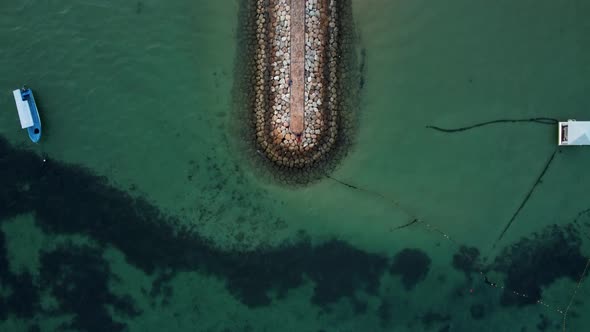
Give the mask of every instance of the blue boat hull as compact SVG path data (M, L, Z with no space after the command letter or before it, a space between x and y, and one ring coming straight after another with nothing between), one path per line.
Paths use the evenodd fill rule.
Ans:
M31 115L33 120L33 126L27 128L30 139L35 143L39 142L42 133L41 128L41 122L38 111L35 101L33 93L31 89L26 88L21 90L21 94L23 101L27 101L31 111Z

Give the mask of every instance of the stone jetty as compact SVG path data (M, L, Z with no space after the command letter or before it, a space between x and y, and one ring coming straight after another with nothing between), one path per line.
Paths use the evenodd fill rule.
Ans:
M255 130L257 149L273 162L283 168L302 168L313 165L331 151L336 141L338 130L339 105L338 86L339 33L337 0L256 0L254 67L253 77L254 91L253 123Z

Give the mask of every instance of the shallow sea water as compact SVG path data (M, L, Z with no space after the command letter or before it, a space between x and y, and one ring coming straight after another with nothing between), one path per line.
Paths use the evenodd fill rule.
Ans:
M352 6L363 70L358 129L352 148L330 178L293 190L260 178L235 142L246 139L231 129L236 59L241 55L237 41L239 1L98 1L47 3L24 2L0 4L0 60L2 64L0 114L0 331L485 331L561 331L567 305L567 331L587 330L590 286L579 279L590 256L590 216L584 171L590 159L587 148L556 148L556 126L534 123L500 123L455 133L444 133L426 127L456 128L493 120L543 117L587 119L590 68L589 3L575 0L562 5L552 1L410 1L352 0ZM41 110L45 137L40 145L32 146L19 126L10 91L24 82L34 89ZM500 241L500 235L533 186L532 193ZM473 261L458 253L463 245L480 256ZM540 305L525 300L542 291ZM525 296L509 298L510 289Z

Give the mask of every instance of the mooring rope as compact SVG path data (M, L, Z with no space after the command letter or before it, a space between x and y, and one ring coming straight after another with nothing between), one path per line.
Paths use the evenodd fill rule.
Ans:
M330 179L350 189L363 192L377 197L391 204L408 216L411 220L407 223L391 229L392 230L396 230L410 226L416 223L420 222L420 219L413 213L408 209L404 207L396 200L390 198L376 191L360 187L341 180L334 177L326 174L325 176Z
M427 128L447 133L452 133L465 131L476 128L485 126L487 125L503 123L521 123L526 122L542 124L549 125L554 125L560 122L556 119L545 117L536 117L538 118L518 119L501 119L489 121L468 126L464 127L456 128L443 128L436 126L431 125L427 125L426 128Z
M552 163L557 152L557 149L553 151L553 152L548 160L545 165L542 171L537 178L535 182L531 187L521 203L517 209L513 214L509 221L505 226L501 233L495 242L494 241L494 247L501 240L520 212L524 207L532 195L537 186L541 183L544 176Z
M420 222L420 220L416 218L417 219L414 219L408 223L398 226L392 229L393 230L397 230L405 228L410 226L416 223Z

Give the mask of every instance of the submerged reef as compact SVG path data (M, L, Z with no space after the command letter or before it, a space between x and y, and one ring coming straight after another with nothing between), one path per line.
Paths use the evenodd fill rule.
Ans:
M178 272L193 271L217 277L224 281L227 289L237 300L250 307L271 305L275 294L279 298L286 295L289 289L300 287L309 279L315 286L311 302L322 307L346 298L352 299L358 292L377 293L382 276L391 264L386 256L357 249L345 242L335 239L316 245L303 235L277 247L262 247L251 251L221 250L195 231L182 227L176 219L164 214L149 202L112 186L106 178L94 175L87 168L60 162L45 156L46 161L33 152L14 148L0 136L0 223L22 214L33 214L37 226L48 235L85 235L97 245L92 247L67 246L41 253L40 279L12 274L8 268L8 258L3 243L4 238L0 236L0 278L3 283L8 283L15 295L0 298L0 313L29 317L40 310L39 289L49 290L57 301L61 311L76 315L68 326L88 331L95 331L89 324L115 331L125 327L104 312L104 308L111 307L132 317L139 313L131 301L109 293L105 287L113 276L102 257L103 250L111 246L124 254L126 262L155 277L154 296L160 296L160 291ZM77 302L82 295L93 300L82 303ZM92 289L84 290L84 284L94 285ZM67 289L59 289L65 283L72 285ZM88 316L89 311L97 314Z
M431 260L427 254L418 249L412 249L406 248L395 255L393 264L390 270L391 274L401 274L402 283L407 291L411 290L421 281L425 278L430 268Z
M64 327L70 329L93 332L110 331L125 331L125 324L110 317L109 308L113 309L122 317L134 317L142 313L136 308L132 299L128 296L119 296L110 292L109 281L112 277L111 271L108 263L103 257L100 249L84 245L71 245L61 246L54 250L41 253L41 259L40 284L46 288L57 302L57 306L52 311L63 314L74 314L72 321Z
M38 289L34 284L31 274L27 271L19 273L12 273L9 269L7 253L5 242L6 242L4 234L0 231L0 283L2 291L0 298L0 320L5 320L11 314L22 319L32 318L40 307L39 305L40 297Z
M548 286L559 278L569 278L576 283L581 276L588 258L581 254L581 240L572 224L561 228L555 225L545 229L540 233L533 234L532 238L523 238L516 243L504 249L496 259L491 268L506 274L505 287L500 303L505 306L521 306L535 303L542 298L542 288ZM518 296L511 292L511 290L526 294L526 297Z
M246 151L253 156L262 157L262 163L268 166L281 182L304 183L327 173L344 153L351 141L352 129L352 118L360 91L355 51L350 0L339 1L331 0L253 0L243 5L241 12L242 30L239 36L241 53L237 62L238 79L234 88L236 100L238 131L244 133L240 138L246 137Z
M467 279L471 280L471 273L477 272L482 269L481 262L479 261L480 253L478 249L474 247L470 247L462 245L459 249L458 252L453 255L452 264L453 268L462 271L465 275Z
M452 264L453 268L463 272L470 287L475 280L482 281L489 286L502 289L500 304L507 307L531 305L542 299L542 289L550 285L560 278L568 278L574 282L578 281L582 274L588 258L583 255L581 251L582 242L579 236L579 230L574 222L563 226L551 225L528 237L524 237L503 249L493 262L485 264L481 258L479 250L474 247L460 246L458 251L453 255ZM472 307L471 312L475 319L479 319L480 314L485 314L484 308ZM498 278L501 273L504 278Z

